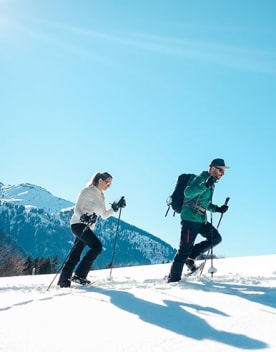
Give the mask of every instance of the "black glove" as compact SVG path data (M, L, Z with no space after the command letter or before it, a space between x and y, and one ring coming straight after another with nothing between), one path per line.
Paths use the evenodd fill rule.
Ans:
M126 202L124 196L122 196L119 201L115 201L111 204L111 208L112 206L113 211L117 212L120 209L118 208L122 208L126 207Z
M228 209L229 208L228 205L225 204L221 206L219 207L220 206L216 206L216 212L223 213L225 213Z
M209 176L205 182L205 184L207 188L211 188L214 184L216 180L216 178L212 176Z
M97 219L97 216L94 212L92 215L88 215L86 212L86 214L82 214L80 218L80 221L88 224L93 224L95 223Z

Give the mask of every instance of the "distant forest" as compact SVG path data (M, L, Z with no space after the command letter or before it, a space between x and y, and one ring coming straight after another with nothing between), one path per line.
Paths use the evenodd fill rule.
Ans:
M44 274L49 274L57 272L60 265L60 262L57 257L53 258L54 259L48 258L30 258L32 257L23 258L20 253L15 253L8 256L3 255L3 251L5 251L1 246L0 251L0 277L15 276L25 275Z
M12 239L12 238L1 229L0 230L0 277L13 276L25 275L42 274L48 274L55 273L61 265L59 260L57 256L53 258L32 258L31 256L27 256L23 251Z

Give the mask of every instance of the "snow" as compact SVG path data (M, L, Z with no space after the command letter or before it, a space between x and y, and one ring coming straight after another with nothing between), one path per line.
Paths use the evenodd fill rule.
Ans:
M213 277L208 273L211 263L207 261L202 277L187 277L179 283L168 284L162 279L169 271L170 263L166 264L120 268L93 271L89 272L89 279L95 283L87 288L73 284L71 288L61 289L55 283L47 290L55 275L9 277L0 278L0 312L1 316L0 335L0 351L25 352L103 351L122 352L178 352L182 351L197 352L202 351L219 352L255 350L276 351L275 333L276 319L276 254L267 256L215 259L213 264L217 270Z
M35 207L39 209L43 209L50 213L54 213L59 212L63 209L64 210L74 206L74 203L53 195L45 189L39 186L27 183L23 183L16 186L12 185L3 185L0 181L0 192L1 200L7 202L25 206L25 207L30 209Z

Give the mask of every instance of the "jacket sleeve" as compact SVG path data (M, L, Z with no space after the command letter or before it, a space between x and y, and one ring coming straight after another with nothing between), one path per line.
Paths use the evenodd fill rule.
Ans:
M216 207L218 207L214 204L210 203L207 208L208 211L212 212L216 212Z
M101 217L104 219L106 219L114 214L115 214L115 210L114 212L112 208L111 208L107 210L106 209L101 213Z
M200 195L207 190L207 188L205 184L205 178L202 176L196 176L187 187L184 191L185 198L190 199L194 198Z

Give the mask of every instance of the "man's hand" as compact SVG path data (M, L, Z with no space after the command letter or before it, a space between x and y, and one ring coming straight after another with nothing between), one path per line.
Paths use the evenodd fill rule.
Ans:
M216 212L222 213L222 214L226 212L228 209L229 208L228 205L225 204L221 206L219 207L220 206L216 206Z

